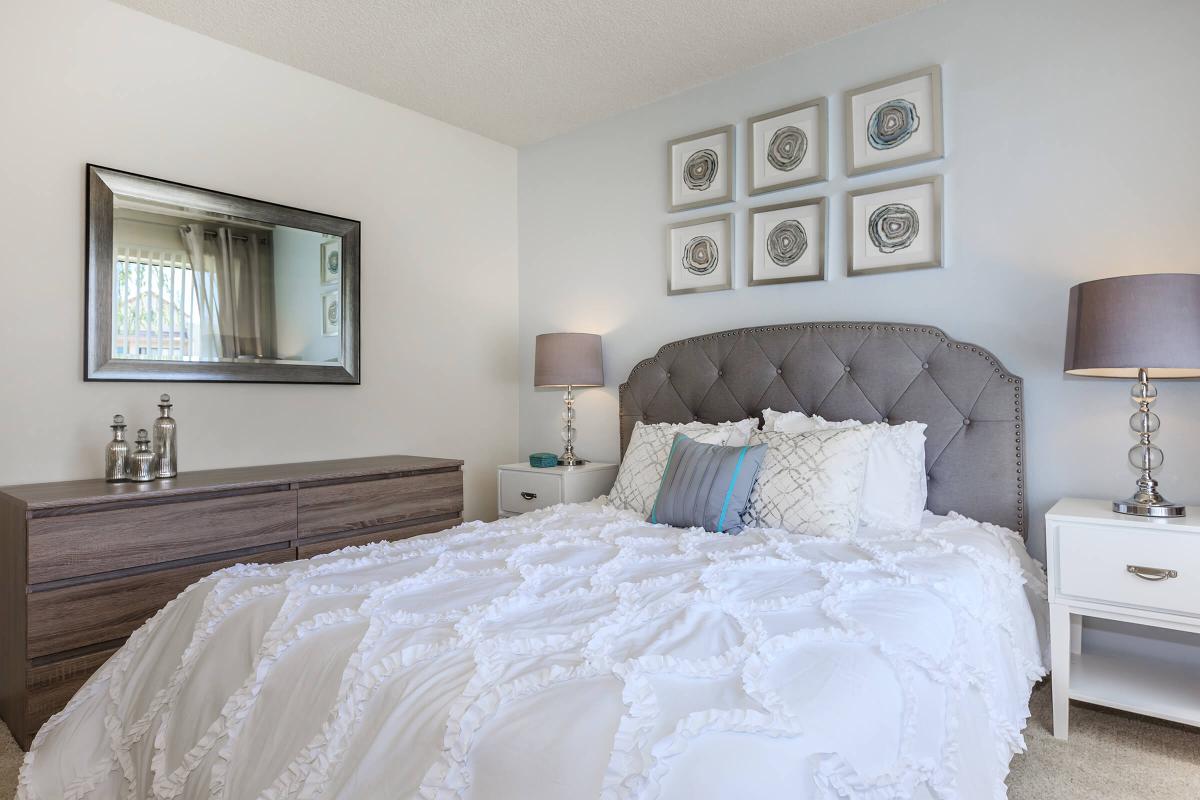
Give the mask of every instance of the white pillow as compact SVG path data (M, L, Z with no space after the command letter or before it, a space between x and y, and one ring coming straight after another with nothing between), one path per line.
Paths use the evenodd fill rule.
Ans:
M737 422L726 422L715 425L696 422L680 424L660 423L647 425L640 422L635 423L628 448L622 461L614 484L608 496L608 502L614 506L636 512L645 518L649 515L660 486L672 442L676 433L683 433L701 443L735 446L742 446L748 443L758 424L757 419L747 419Z
M820 430L805 433L759 432L751 439L754 444L766 442L768 449L749 500L744 520L747 527L780 528L795 533L844 538L853 537L859 526L861 496L869 451L874 433L864 426L841 429Z
M925 470L925 423L911 422L893 425L880 422L864 423L857 420L828 421L816 415L809 417L800 412L780 412L768 408L764 413L764 431L799 432L829 429L839 429L862 426L874 432L869 452L862 495L861 524L884 529L906 529L919 528L927 499L927 476Z

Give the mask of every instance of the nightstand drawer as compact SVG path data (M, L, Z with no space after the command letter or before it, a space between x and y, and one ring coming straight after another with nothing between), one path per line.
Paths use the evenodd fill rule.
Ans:
M510 513L522 513L550 506L562 502L562 477L556 473L543 474L510 470L501 470L499 475L500 491L500 511Z
M1058 531L1058 591L1064 595L1118 605L1128 605L1194 616L1200 613L1200 535L1162 530L1061 524ZM1129 570L1133 566L1148 577L1140 577ZM1158 577L1164 573L1157 571L1174 571L1173 577Z

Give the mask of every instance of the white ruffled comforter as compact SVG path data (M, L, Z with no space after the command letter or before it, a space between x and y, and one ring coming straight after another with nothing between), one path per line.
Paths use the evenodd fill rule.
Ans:
M1021 748L1031 683L1045 672L1034 609L1045 595L1042 574L1012 532L964 519L927 517L925 530L896 536L864 530L852 543L753 530L735 538L652 525L597 503L556 508L494 523L469 523L442 534L353 549L289 565L235 566L197 582L146 624L40 732L23 768L18 798L463 798L541 800L568 798L1002 798L1010 756Z

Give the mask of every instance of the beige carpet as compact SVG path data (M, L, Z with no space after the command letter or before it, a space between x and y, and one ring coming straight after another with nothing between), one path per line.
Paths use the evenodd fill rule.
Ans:
M18 772L23 754L17 746L8 729L4 724L0 722L0 799L9 800L15 795Z
M1071 741L1063 743L1052 738L1049 683L1045 682L1035 690L1032 705L1033 715L1025 732L1030 751L1013 759L1009 800L1126 800L1143 796L1155 800L1193 800L1200 795L1200 730L1098 708L1072 704ZM0 798L6 800L14 794L21 753L5 727L0 724Z
M1200 729L1097 707L1071 703L1068 742L1053 739L1050 682L1046 680L1035 689L1031 705L1032 716L1024 733L1029 750L1013 759L1009 781L1009 800L1129 800L1142 797L1154 800L1193 800L1200 796Z

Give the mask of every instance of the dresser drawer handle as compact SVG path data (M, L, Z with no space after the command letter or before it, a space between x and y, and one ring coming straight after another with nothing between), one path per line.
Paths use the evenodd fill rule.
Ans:
M522 491L519 496L528 501L536 500L538 496L536 493L526 491Z
M1160 581L1165 579L1178 577L1177 570L1172 570L1133 565L1127 565L1127 571L1132 574L1144 580L1153 581Z

